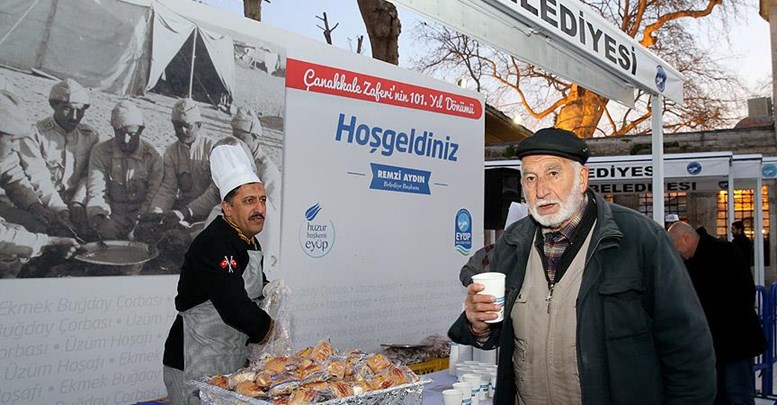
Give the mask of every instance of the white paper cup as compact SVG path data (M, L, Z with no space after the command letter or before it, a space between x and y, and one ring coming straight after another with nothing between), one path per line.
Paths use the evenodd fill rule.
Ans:
M476 372L480 375L481 381L479 396L481 400L485 400L487 396L489 390L490 382L490 371L486 370L479 370Z
M497 371L491 371L490 374L489 395L489 396L493 398L495 392L496 386Z
M443 396L444 405L462 405L463 393L457 389L447 389L442 392Z
M480 390L481 378L479 374L472 373L468 373L463 375L464 382L469 383L472 387L472 405L478 405L480 397Z
M463 375L472 372L472 366L469 366L464 364L460 364L455 367L456 369L455 373L457 377L457 380L460 382L464 381L463 379Z
M462 405L471 405L472 401L472 384L465 382L458 382L453 384L453 388L459 390L462 394Z
M501 307L498 313L498 319L485 321L487 323L497 323L503 321L504 315L505 291L505 274L497 272L487 272L474 275L472 277L473 282L484 285L485 289L477 294L484 294L491 295L495 297L494 303L500 305Z

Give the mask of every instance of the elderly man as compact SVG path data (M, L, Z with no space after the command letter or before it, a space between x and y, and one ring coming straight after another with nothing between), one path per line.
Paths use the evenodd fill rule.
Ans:
M199 108L193 100L188 98L177 101L173 107L171 117L177 140L165 150L163 157L164 171L162 182L152 199L151 209L190 222L201 221L206 217L214 205L218 204L218 192L212 184L209 163L209 155L214 143L212 139L200 133L202 122Z
M161 183L163 172L163 163L159 154L152 145L140 138L145 127L142 112L130 101L124 100L117 103L111 113L111 125L114 129L114 138L100 143L92 151L89 163L87 213L91 228L95 229L100 239L125 239L134 227L139 214L148 212L150 205L150 198Z
M210 156L211 174L220 194L222 215L212 221L191 243L182 266L175 303L178 313L166 341L163 361L165 384L173 404L187 404L198 403L187 386L186 381L205 376L230 373L243 366L248 356L247 343L264 343L273 328L273 319L258 306L266 280L262 267L262 251L255 237L263 230L267 198L263 186L252 168L251 160L240 145L218 145Z
M507 228L490 253L489 271L506 273L506 296L503 322L486 323L496 319L499 306L492 295L478 294L484 287L476 282L468 285L464 312L449 330L451 340L485 349L500 348L495 404L710 404L715 394L714 354L709 329L682 262L663 228L638 212L610 203L588 189L588 168L584 166L590 153L586 143L571 132L548 127L519 143L517 150L522 166L521 182L530 215Z
M21 202L22 206L27 206L31 213L19 212L14 213L13 221L19 221L24 215L35 214L42 206L22 170L20 166L17 153L18 145L16 136L29 133L32 128L26 112L17 98L12 94L6 91L0 91L0 113L2 117L0 121L0 185L13 200ZM47 250L59 245L66 255L72 254L78 245L74 239L49 236L45 234L31 232L23 226L17 223L11 223L0 217L0 278L15 278L27 261L31 258L39 256Z
M89 94L86 89L72 79L65 79L52 87L48 101L54 112L53 115L38 122L36 132L24 137L20 141L20 156L21 164L44 205L63 219L69 219L78 229L86 229L86 215L85 208L87 171L91 149L99 141L97 132L89 126L81 122L90 104Z
M715 404L726 405L753 405L755 390L752 366L754 357L760 355L768 346L755 310L755 286L745 255L731 242L717 239L709 235L703 227L696 230L687 223L677 222L670 227L668 232L676 248L685 261L687 269L706 316L711 332L716 355L717 389Z

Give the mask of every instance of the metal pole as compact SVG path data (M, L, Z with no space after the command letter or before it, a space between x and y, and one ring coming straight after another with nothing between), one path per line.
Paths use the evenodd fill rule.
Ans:
M653 172L652 185L653 207L653 219L663 227L665 222L664 213L664 170L663 161L664 157L663 142L662 116L663 112L662 105L662 96L653 94L652 97L652 116L651 120L652 130L652 164Z
M195 26L193 38L192 53L191 59L190 74L188 96L190 99L192 96L193 79L194 73L194 69L196 57L196 50L197 34L198 30L196 26Z
M755 280L757 285L765 285L764 251L763 238L763 222L762 189L762 180L760 174L756 178L756 190L754 190L755 203L754 228L754 260Z
M727 228L728 226L727 235L728 235L727 240L731 241L733 239L733 235L731 230L731 226L735 219L734 217L735 213L734 209L735 189L732 164L730 161L730 166L728 178L727 193Z

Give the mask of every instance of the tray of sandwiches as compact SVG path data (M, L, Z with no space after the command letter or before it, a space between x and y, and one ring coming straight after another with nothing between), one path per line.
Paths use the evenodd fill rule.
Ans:
M356 405L386 404L391 405L421 405L423 387L432 380L422 380L406 366L393 363L381 353L365 353L359 350L350 350L338 353L331 346L328 341L321 341L317 345L300 350L290 356L266 356L248 367L225 375L208 376L191 382L199 389L201 403L207 405L230 405L243 404L266 405L318 404L337 405L343 404Z

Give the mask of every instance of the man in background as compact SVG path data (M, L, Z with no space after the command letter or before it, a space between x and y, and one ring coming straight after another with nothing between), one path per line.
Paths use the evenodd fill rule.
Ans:
M202 119L199 108L194 100L188 98L177 101L172 108L171 119L177 140L166 149L163 155L164 172L161 185L152 198L151 209L176 221L185 221L190 223L204 220L212 208L219 203L218 191L212 183L209 162L209 155L214 144L213 140L202 133Z
M89 159L92 148L99 140L98 134L93 128L82 122L85 112L90 106L89 92L74 80L68 78L54 85L50 91L49 102L54 114L36 123L36 131L20 139L20 162L45 207L57 214L57 218L72 229L74 227L82 231L87 230L85 205L86 195L86 182Z
M754 404L753 358L761 354L766 348L766 341L755 310L755 288L751 272L743 255L733 243L715 238L708 234L704 228L693 229L688 223L678 222L670 227L669 234L677 250L683 258L706 317L712 335L716 358L717 384L717 395L714 403L722 405Z
M752 266L754 261L753 246L753 242L745 235L745 227L743 221L734 221L731 226L731 229L733 237L732 241L737 248L739 248L749 265Z
M162 159L151 144L140 138L145 127L142 112L131 101L123 100L117 103L111 113L110 123L114 130L114 138L97 144L91 154L87 188L88 194L87 209L88 221L101 239L127 239L141 213L149 212L150 198L161 183L163 172Z
M0 158L0 184L7 198L0 201L0 216L7 218L13 218L14 222L33 232L45 232L57 219L54 212L50 211L44 207L23 169L20 163L19 152L19 139L32 133L34 130L27 113L20 100L16 95L7 90L1 90L0 95L0 141L3 152Z
M17 154L18 146L18 136L28 134L32 129L27 114L16 96L6 91L0 91L0 113L2 117L0 121L0 186L10 195L21 193L23 197L33 205L40 205L27 178L22 171ZM37 257L48 251L58 249L66 258L73 254L78 246L77 241L71 238L51 236L43 233L33 232L18 223L13 223L0 216L0 278L16 278L24 266L31 258ZM8 220L19 221L17 215L13 217L9 216Z

